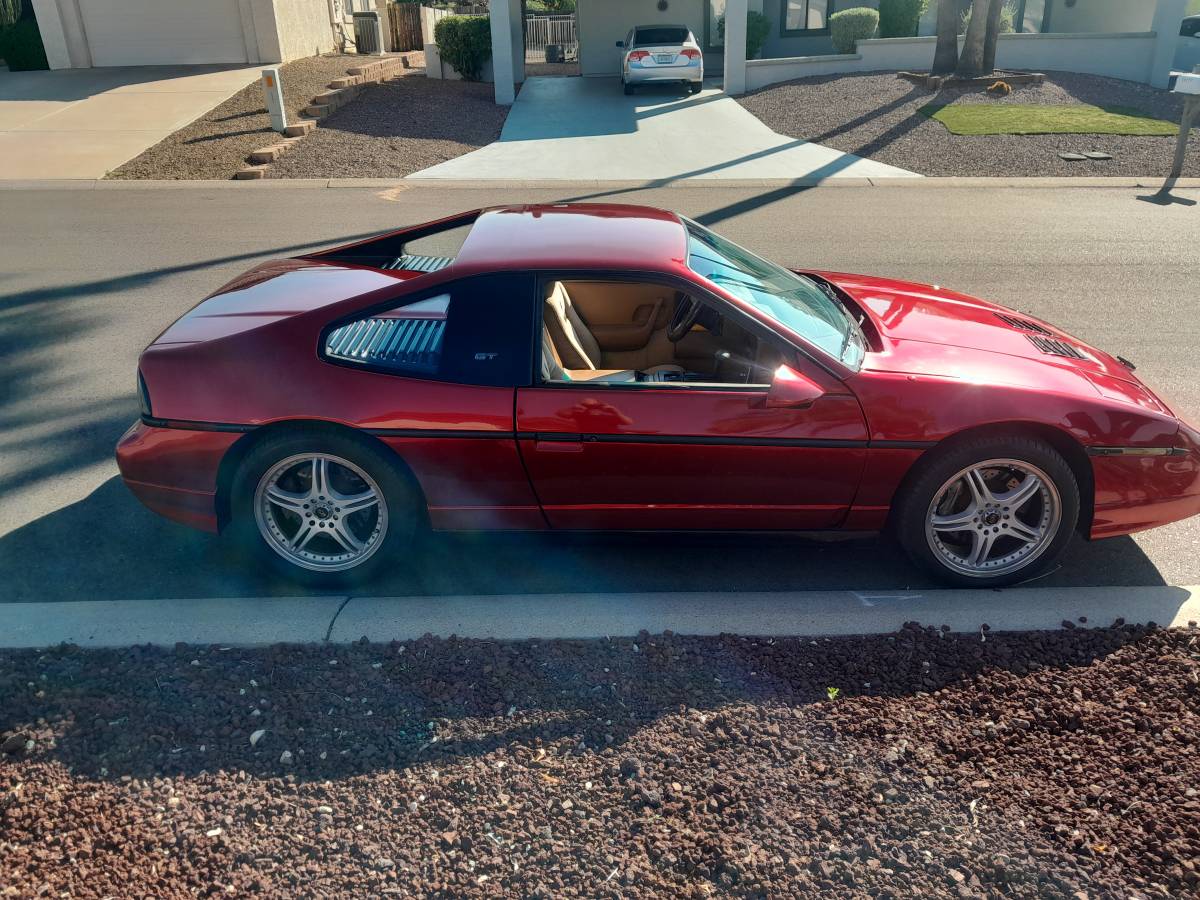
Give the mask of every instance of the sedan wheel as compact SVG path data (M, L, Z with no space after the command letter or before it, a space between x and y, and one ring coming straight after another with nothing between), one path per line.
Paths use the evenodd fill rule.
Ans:
M1006 574L1029 564L1044 551L1057 531L1061 515L1061 501L1056 487L1046 474L1033 465L1010 459L992 459L966 467L947 480L930 504L926 520L926 537L932 550L940 556L948 568L970 577L983 577Z
M280 461L263 474L257 487L254 504L256 521L263 540L287 561L306 569L323 572L338 572L358 566L376 552L386 535L388 523L387 505L379 486L362 468L344 458L324 453L311 453L292 456Z
M1079 486L1070 465L1051 445L1030 437L968 438L931 451L917 463L895 502L891 523L897 537L912 559L941 580L962 586L995 587L1027 580L1047 571L1069 543L1079 517Z

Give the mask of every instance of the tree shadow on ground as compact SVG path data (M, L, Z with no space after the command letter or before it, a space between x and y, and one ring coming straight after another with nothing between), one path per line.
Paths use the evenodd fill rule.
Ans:
M303 782L480 757L513 744L563 745L556 752L579 753L621 747L629 737L664 716L743 703L804 708L827 700L832 685L842 700L858 696L903 697L971 683L981 672L1002 671L1024 675L1044 669L1087 667L1147 633L1144 627L1119 627L977 637L911 627L894 635L834 639L650 636L591 641L507 642L427 638L404 644L275 647L259 649L177 647L82 651L71 647L1 653L6 673L0 680L1 728L35 735L37 757L61 762L79 776L103 779L243 771L264 776L291 774ZM283 749L293 754L289 765L279 762Z

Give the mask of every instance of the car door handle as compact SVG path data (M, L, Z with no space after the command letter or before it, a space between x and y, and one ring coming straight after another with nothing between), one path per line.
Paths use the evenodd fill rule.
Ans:
M571 434L535 434L534 449L540 452L563 453L575 453L583 451L583 436Z

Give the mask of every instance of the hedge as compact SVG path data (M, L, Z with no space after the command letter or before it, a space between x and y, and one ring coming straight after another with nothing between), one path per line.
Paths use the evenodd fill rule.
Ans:
M750 60L757 58L770 33L771 23L769 19L760 12L752 10L747 13L746 58ZM725 31L725 18L723 14L717 21L718 35L723 42Z
M829 18L832 42L837 53L847 54L855 52L856 41L874 37L879 21L879 13L876 9L860 7L848 9L834 14Z
M4 57L10 71L44 70L49 68L44 49L36 21L31 18L25 18L0 33L0 57Z
M439 56L448 63L467 81L480 81L482 74L483 66L491 56L491 36L489 18L480 16L448 16L438 21L435 26L434 34Z
M928 6L930 0L879 0L879 31L881 38L916 36L920 19Z

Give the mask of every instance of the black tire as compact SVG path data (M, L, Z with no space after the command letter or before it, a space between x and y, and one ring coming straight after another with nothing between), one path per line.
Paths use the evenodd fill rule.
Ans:
M990 588L1024 582L1048 571L1055 563L1071 540L1078 521L1080 502L1078 482L1068 463L1052 446L1042 440L1021 436L972 438L932 450L927 458L923 458L897 496L891 521L893 534L914 562L939 580L956 586ZM926 528L932 505L947 483L968 467L991 460L1010 460L1039 469L1054 486L1060 507L1057 525L1045 525L1047 536L1025 561L1015 560L1012 569L999 574L969 574L958 570L933 544L955 538L930 538ZM1047 501L1038 498L1039 509Z
M631 84L623 82L623 91L625 95L634 95L634 86Z
M388 453L368 440L349 433L314 429L297 429L266 438L253 446L238 468L231 485L230 505L232 517L229 532L238 547L255 562L265 565L287 579L309 585L327 587L362 584L376 577L383 569L394 566L410 548L422 518L420 511L421 498L419 492ZM387 520L386 529L369 556L351 568L335 571L319 571L306 568L286 558L264 537L255 514L255 497L260 481L278 462L307 453L320 453L342 458L360 468L376 483L386 505Z
M694 95L700 93L703 87L702 83L690 83L688 89L690 94Z

